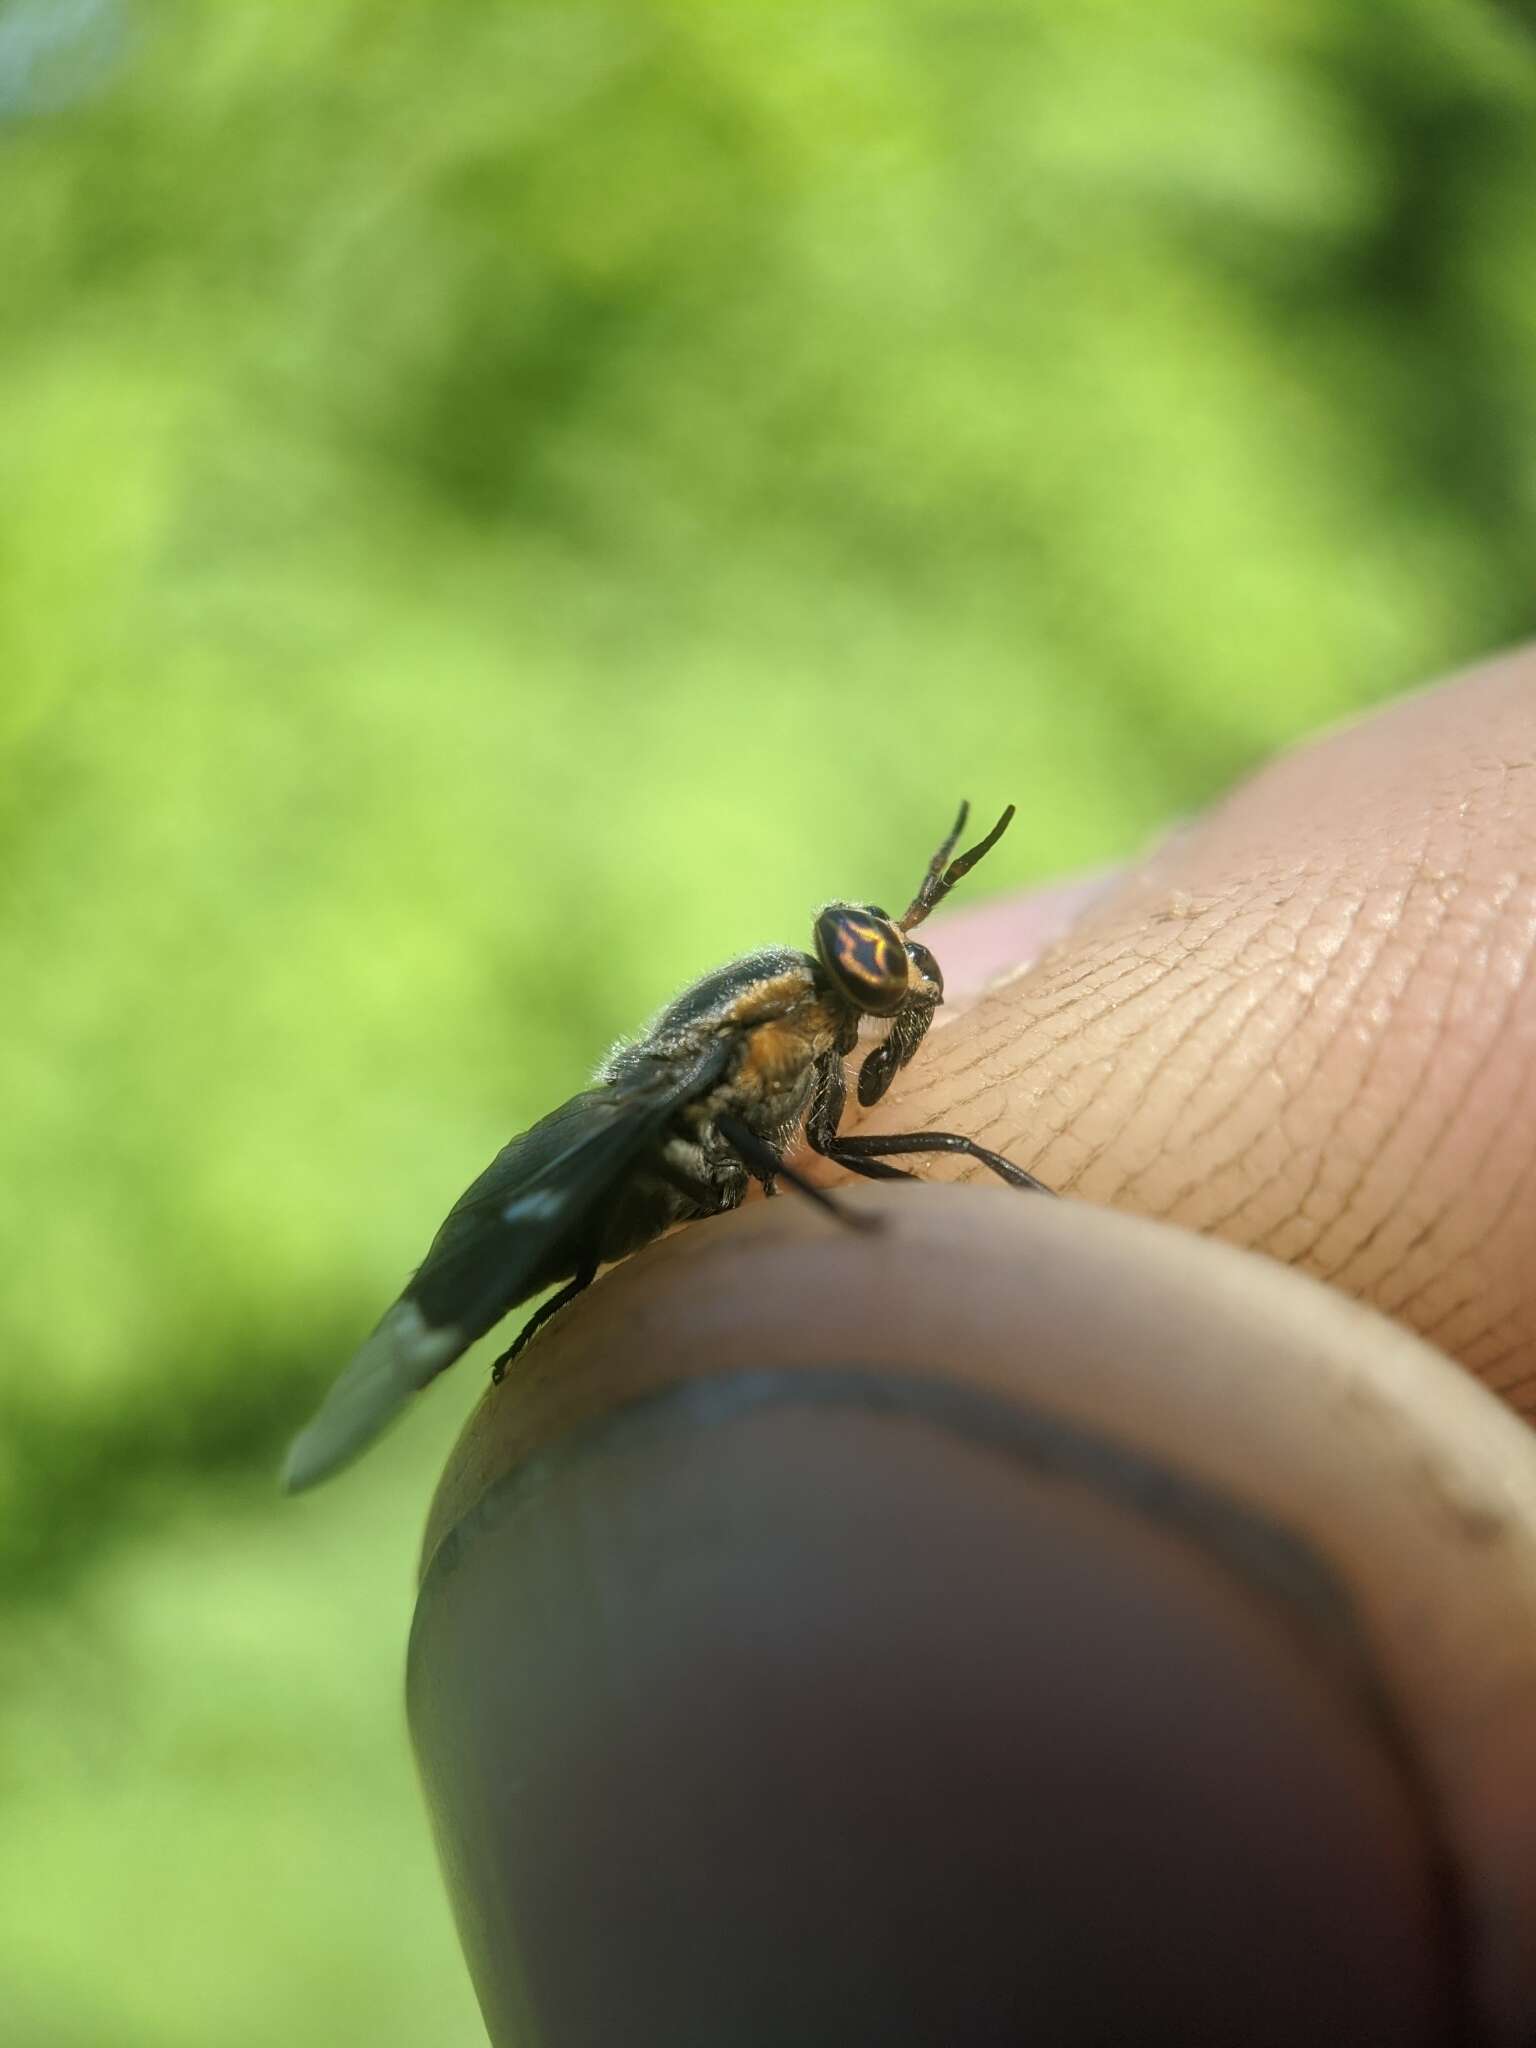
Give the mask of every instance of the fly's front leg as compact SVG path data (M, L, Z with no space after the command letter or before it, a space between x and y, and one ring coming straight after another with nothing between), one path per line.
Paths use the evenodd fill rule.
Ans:
M885 1038L868 1053L860 1067L857 1086L858 1100L863 1107L871 1107L883 1097L899 1070L914 1057L929 1029L936 1011L934 1003L909 1006L898 1014Z
M887 1163L889 1157L935 1152L957 1153L975 1159L1012 1186L1044 1193L1053 1192L1034 1176L964 1135L944 1132L867 1136L841 1135L838 1128L847 1094L840 1063L835 1070L827 1068L805 1132L813 1148L849 1171L873 1178L919 1178Z
M858 1160L843 1156L838 1130L846 1100L846 1086L841 1059L833 1055L823 1067L815 1099L805 1127L806 1140L813 1150L858 1174L873 1179L918 1178L909 1172L873 1159Z

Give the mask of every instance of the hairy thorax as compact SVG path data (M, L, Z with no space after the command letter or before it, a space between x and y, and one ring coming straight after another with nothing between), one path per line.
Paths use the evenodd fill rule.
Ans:
M615 1055L608 1072L620 1072L631 1059L693 1054L712 1041L726 1040L732 1048L731 1062L719 1081L703 1095L680 1107L651 1167L641 1166L616 1206L604 1236L603 1258L616 1258L673 1224L738 1206L750 1186L750 1174L716 1127L721 1116L735 1117L775 1148L786 1148L799 1136L828 1062L837 1058L849 1033L845 1008L829 993L813 958L784 949L746 957L694 987L659 1017L641 1041Z

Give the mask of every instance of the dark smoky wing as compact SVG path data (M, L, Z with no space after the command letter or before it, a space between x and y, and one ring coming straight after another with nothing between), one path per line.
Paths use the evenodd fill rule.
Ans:
M657 1137L674 1109L718 1080L730 1055L723 1043L692 1059L636 1062L621 1081L583 1092L510 1142L453 1207L410 1283L342 1373L288 1453L282 1480L289 1492L314 1484L356 1455L391 1421L411 1396L454 1361L513 1306L575 1269L574 1248L604 1196Z
M451 1209L402 1298L418 1303L430 1326L457 1325L466 1330L465 1347L526 1296L566 1274L558 1257L567 1241L579 1235L600 1200L658 1135L672 1109L698 1090L697 1071L673 1069L641 1086L612 1085L580 1094L508 1144Z
M547 1197L531 1207L545 1210L549 1221L564 1213L589 1182L609 1171L616 1153L626 1146L636 1123L626 1105L608 1100L606 1091L593 1090L573 1098L507 1144L450 1209L405 1293L432 1309L439 1306L438 1295L479 1248L506 1235L508 1206L537 1192ZM535 1228L528 1238L544 1243L548 1233ZM432 1314L435 1323L449 1319L444 1314Z
M593 1209L658 1135L675 1108L712 1085L727 1065L729 1047L719 1042L693 1058L636 1061L619 1080L582 1092L510 1142L454 1205L401 1299L418 1304L428 1324L437 1330L452 1325L464 1331L462 1350L528 1294L566 1275L563 1265L551 1271L551 1261L590 1219Z

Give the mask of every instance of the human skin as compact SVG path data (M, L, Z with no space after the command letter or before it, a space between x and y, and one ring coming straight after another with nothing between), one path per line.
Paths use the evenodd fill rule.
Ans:
M409 1680L413 1730L466 1951L496 2043L1191 2040L1516 2042L1536 2035L1536 1443L1523 1416L1536 1410L1536 656L1517 653L1285 756L1123 874L933 922L952 1002L919 1058L860 1128L964 1130L1027 1166L1068 1199L1019 1196L951 1158L924 1167L938 1187L852 1186L883 1230L844 1232L789 1196L681 1231L601 1278L480 1406L446 1471L429 1527Z

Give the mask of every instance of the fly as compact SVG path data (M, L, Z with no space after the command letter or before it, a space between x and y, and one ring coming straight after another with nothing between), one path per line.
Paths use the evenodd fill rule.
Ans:
M888 1030L858 1067L857 1097L865 1108L878 1102L919 1048L943 999L943 977L931 950L908 935L996 843L1015 814L1011 805L981 842L951 860L969 813L963 802L954 826L933 857L912 903L898 920L875 906L834 901L815 920L813 953L775 947L746 955L695 983L672 1003L638 1041L618 1047L591 1085L508 1144L451 1209L411 1281L340 1376L288 1453L281 1480L288 1492L310 1487L352 1459L388 1425L412 1397L519 1304L561 1281L492 1368L498 1381L541 1325L590 1284L600 1267L644 1246L673 1225L736 1208L755 1179L771 1195L782 1180L849 1227L872 1225L785 1162L797 1141L850 1172L875 1179L917 1178L891 1159L933 1152L963 1153L1014 1187L1047 1192L1035 1177L966 1136L940 1131L874 1136L844 1134L845 1069L865 1017L888 1021Z

